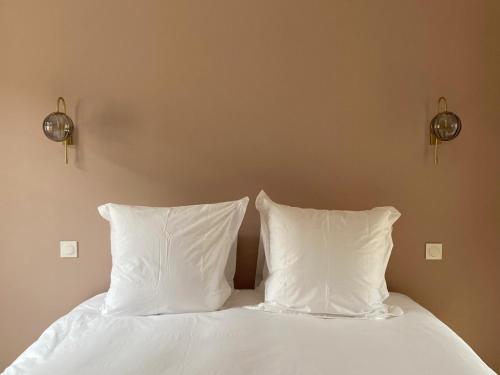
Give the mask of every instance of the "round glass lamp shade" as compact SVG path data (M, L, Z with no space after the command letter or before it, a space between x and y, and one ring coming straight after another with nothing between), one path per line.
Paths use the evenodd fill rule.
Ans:
M457 137L461 130L461 121L457 115L448 111L438 113L432 120L431 123L431 128L434 135L438 140L443 141L449 141Z
M44 133L50 140L58 142L62 142L67 140L72 134L74 129L74 124L71 118L62 112L53 112L46 117L43 122L43 129Z

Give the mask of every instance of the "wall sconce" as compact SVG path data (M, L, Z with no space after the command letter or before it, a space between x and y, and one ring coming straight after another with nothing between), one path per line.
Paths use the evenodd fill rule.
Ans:
M438 156L437 152L439 143L452 140L458 136L461 130L461 119L454 113L447 110L447 101L445 97L440 97L438 100L438 114L430 121L430 144L435 146L434 149L434 164L438 165ZM444 110L440 110L443 103Z
M74 124L71 118L66 113L66 104L64 98L59 97L57 101L57 111L49 114L44 120L42 125L44 134L51 140L57 142L63 142L65 149L65 163L68 164L68 145L73 145L73 141L72 137L74 129ZM60 107L62 103L63 111Z

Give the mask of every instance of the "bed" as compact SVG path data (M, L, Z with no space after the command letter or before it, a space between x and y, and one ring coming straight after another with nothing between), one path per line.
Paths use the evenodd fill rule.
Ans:
M84 302L51 325L3 374L8 375L70 374L75 375L94 374L202 374L206 375L241 374L373 374L420 374L495 374L461 338L429 312L405 295L392 293L386 303L400 306L406 312L402 316L385 320L364 320L348 318L325 319L304 315L271 313L249 309L244 307L258 304L264 298L258 290L243 290L234 292L221 310L215 312L176 314L141 317L113 317L100 314L105 294L98 295Z

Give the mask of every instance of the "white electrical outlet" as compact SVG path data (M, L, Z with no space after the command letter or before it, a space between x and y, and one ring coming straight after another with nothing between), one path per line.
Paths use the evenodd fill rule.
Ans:
M77 258L78 256L78 242L76 241L60 241L60 257L63 258Z
M426 260L441 260L442 258L442 243L426 243Z

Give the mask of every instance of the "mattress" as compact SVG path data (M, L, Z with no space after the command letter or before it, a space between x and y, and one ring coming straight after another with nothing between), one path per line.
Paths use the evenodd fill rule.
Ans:
M244 374L369 374L373 375L410 374L494 374L469 346L441 321L405 295L392 293L386 303L402 307L405 315L387 320L329 319L300 315L272 313L243 308L263 301L259 291L235 291L221 311L205 313L194 313L141 317L104 317L100 312L105 294L98 295L83 303L51 325L3 374L7 375L22 374L70 374L74 375L119 374L174 374L178 375L201 374L207 375Z

